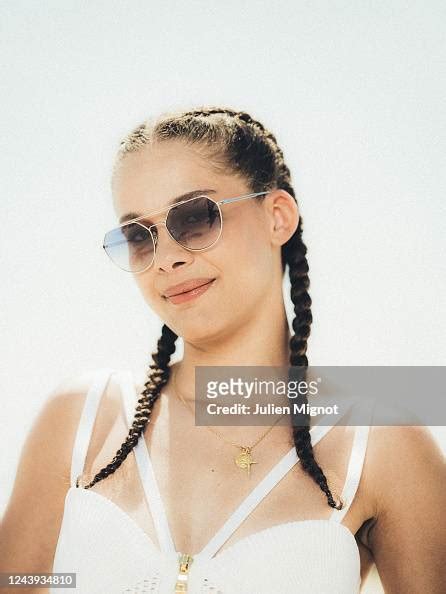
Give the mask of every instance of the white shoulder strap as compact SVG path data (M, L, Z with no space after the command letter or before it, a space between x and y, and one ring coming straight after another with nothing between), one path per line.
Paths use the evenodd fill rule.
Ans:
M99 404L101 397L104 392L110 377L114 370L110 368L104 368L97 371L86 396L77 430L73 448L71 468L71 487L77 486L77 479L83 472L89 444Z
M341 522L349 509L352 503L359 485L360 480L362 473L367 446L370 427L370 421L372 417L375 401L368 400L359 404L363 411L364 418L368 419L369 425L359 426L355 427L353 442L345 481L341 496L344 506L341 510L334 509L330 517L330 521Z
M148 504L161 550L166 553L170 553L175 552L175 547L166 512L158 485L147 445L143 433L139 438L137 444L133 449L141 482L144 489L146 500ZM125 409L129 430L132 425L134 418L135 410L139 396L136 392L134 379L131 371L125 370L119 372L118 377Z

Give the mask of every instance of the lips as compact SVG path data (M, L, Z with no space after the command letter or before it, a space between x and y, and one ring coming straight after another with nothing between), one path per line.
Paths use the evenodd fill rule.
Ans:
M187 292L209 283L216 279L212 278L199 278L195 279L192 279L183 283L178 284L170 287L164 291L163 296L167 298Z

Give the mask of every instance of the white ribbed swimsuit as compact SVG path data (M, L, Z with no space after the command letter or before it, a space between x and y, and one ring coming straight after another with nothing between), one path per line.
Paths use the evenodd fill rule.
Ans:
M219 553L221 547L251 512L299 460L294 445L253 489L200 553L195 555L187 575L187 593L193 594L358 594L360 587L360 560L358 547L353 533L341 523L353 500L360 480L367 444L369 430L368 426L356 426L345 482L341 496L346 506L341 510L333 510L329 518L292 521L272 526L240 539ZM160 546L160 550L142 528L122 509L109 499L95 491L76 486L76 478L82 474L98 406L112 373L118 374L129 428L133 422L137 398L132 372L100 368L88 392L80 419L72 454L71 485L66 495L64 512L53 564L53 572L76 572L76 588L51 588L51 594L76 591L85 594L174 594L179 572L179 554L176 550L145 440L141 437L133 450ZM310 429L313 446L327 434L333 426L319 424Z

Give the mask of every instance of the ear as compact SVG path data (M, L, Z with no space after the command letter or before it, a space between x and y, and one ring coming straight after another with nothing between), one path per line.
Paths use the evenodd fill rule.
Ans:
M277 189L268 194L264 202L265 207L269 220L269 228L271 240L274 245L280 246L284 244L290 239L297 229L299 221L299 211L295 199L285 190L281 189Z

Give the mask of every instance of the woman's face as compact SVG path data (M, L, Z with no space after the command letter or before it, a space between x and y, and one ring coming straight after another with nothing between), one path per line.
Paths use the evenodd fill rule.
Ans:
M175 333L192 342L218 337L237 329L262 306L272 290L273 280L278 278L281 284L280 246L271 236L271 230L274 225L270 212L263 204L256 204L256 198L220 206L223 216L223 231L218 241L208 249L200 252L192 252L177 244L168 234L164 225L157 226L158 240L153 264L150 268L133 276L147 304ZM217 173L209 167L206 157L179 142L170 141L146 147L138 152L126 155L116 173L112 183L114 204L118 218L130 212L137 216L164 208L176 197L195 190L215 190L209 195L215 200L243 195L253 192L243 179L232 174ZM206 291L192 299L176 304L164 295L169 287L194 279L215 279ZM166 212L151 216L154 224L165 220Z

